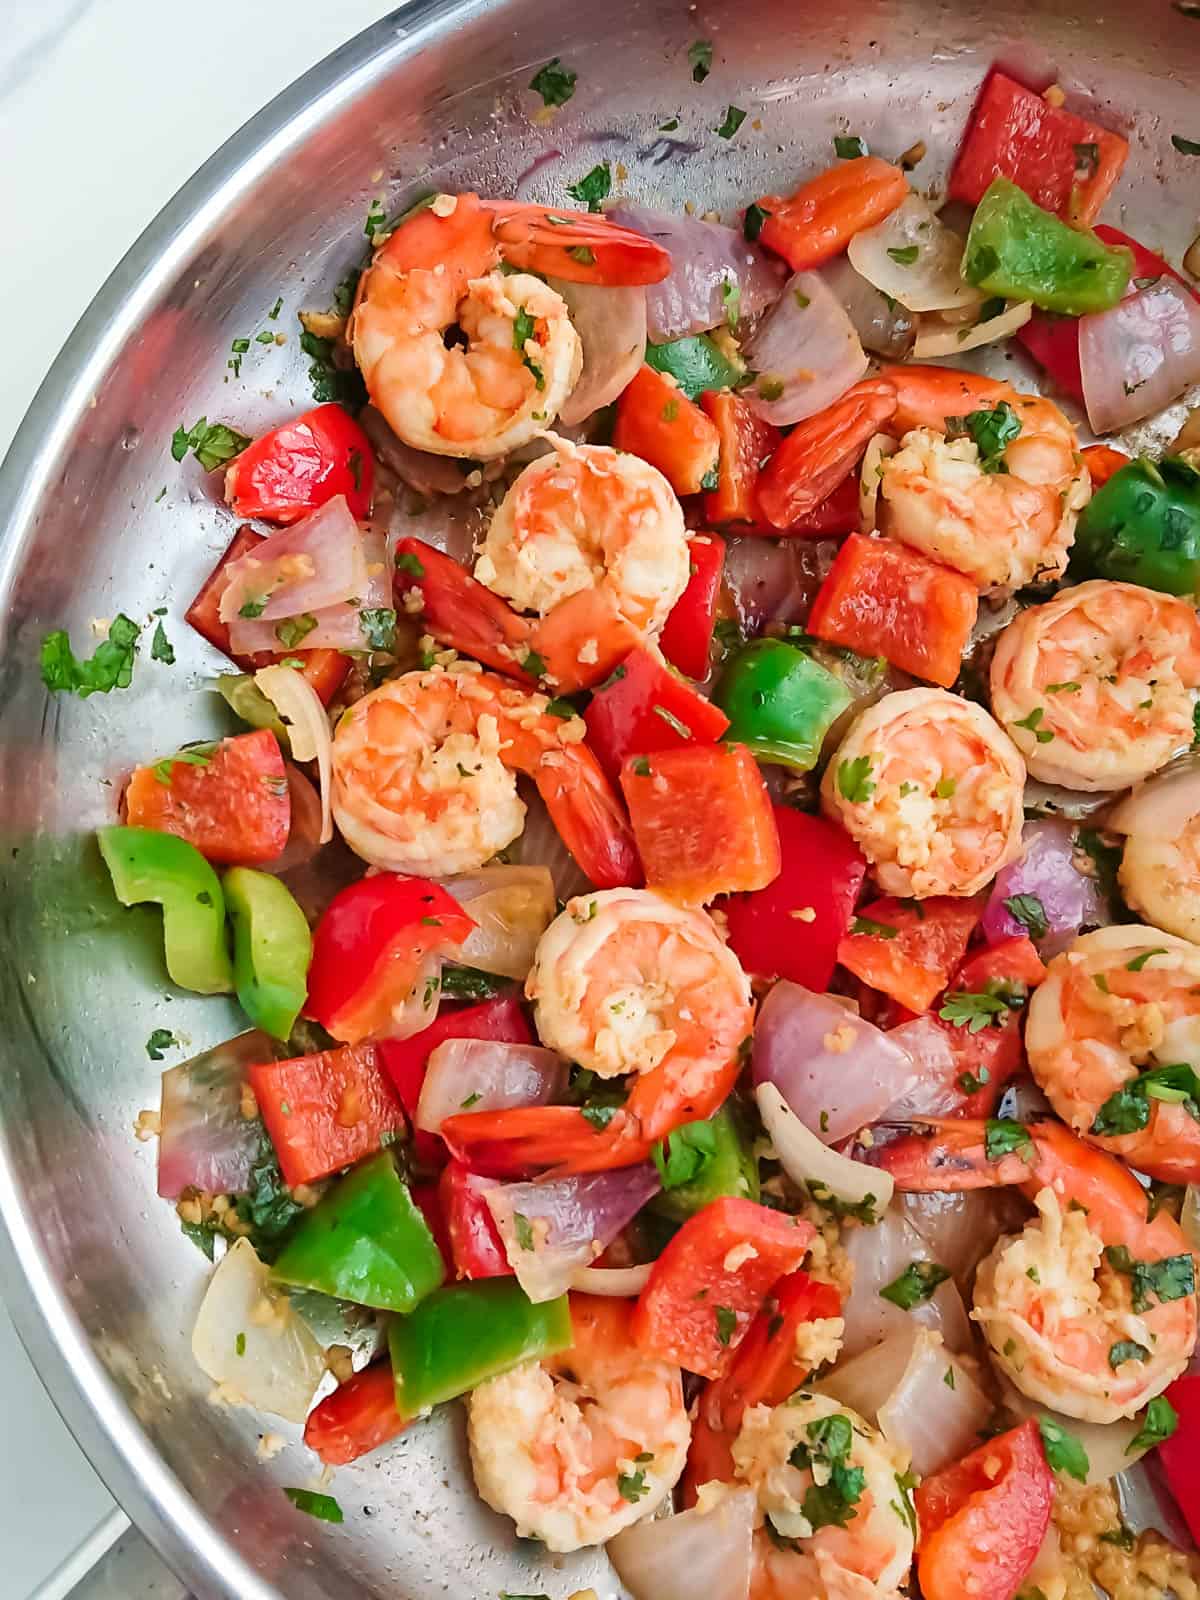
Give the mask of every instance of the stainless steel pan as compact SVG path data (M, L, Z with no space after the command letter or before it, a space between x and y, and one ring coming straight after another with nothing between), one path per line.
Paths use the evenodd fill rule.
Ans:
M178 616L230 533L229 519L194 464L171 461L170 433L204 414L254 432L307 397L295 311L322 305L360 250L367 202L428 185L550 198L603 157L625 164L628 191L663 206L729 207L828 161L834 132L858 131L881 153L927 142L917 181L934 187L945 173L982 71L998 56L1025 75L1055 74L1073 96L1130 135L1133 152L1110 216L1176 257L1198 229L1200 161L1174 153L1171 132L1199 138L1200 23L1163 0L1114 0L1100 8L1033 0L812 5L776 0L460 0L416 0L337 52L263 112L209 162L134 247L78 327L35 401L0 476L0 1206L7 1227L2 1259L19 1328L63 1413L115 1494L200 1596L477 1596L618 1589L603 1557L547 1558L479 1504L470 1486L460 1417L453 1407L335 1480L346 1523L334 1529L294 1513L278 1486L307 1483L312 1466L297 1443L268 1465L255 1461L258 1419L212 1406L187 1341L206 1266L153 1193L153 1151L131 1137L137 1110L156 1103L158 1071L144 1051L151 1030L165 1025L197 1050L237 1028L232 1008L168 990L154 916L115 910L84 830L111 817L117 778L160 746L224 726L203 681L218 663ZM86 702L46 699L35 665L41 633L60 624L85 641L93 618L141 616L169 604L178 665L139 664L132 691ZM531 73L554 54L579 71L577 95L546 127L532 122ZM225 368L231 340L257 329L280 294L288 345L248 358L238 381ZM693 84L685 51L695 37L713 38L717 63L704 85ZM732 144L713 134L732 102L750 113ZM562 156L527 172L549 150Z

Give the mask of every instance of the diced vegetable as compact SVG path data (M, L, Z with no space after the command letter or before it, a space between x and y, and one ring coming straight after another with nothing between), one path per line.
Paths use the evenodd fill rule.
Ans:
M846 311L865 350L892 360L902 359L912 348L916 318L897 301L883 294L854 269L847 257L838 257L822 268L822 275Z
M346 1465L399 1435L407 1425L396 1409L395 1384L390 1362L385 1358L354 1374L320 1402L308 1415L304 1429L304 1444L328 1466Z
M706 520L718 524L753 521L758 516L754 491L766 460L774 453L780 441L779 431L770 423L762 419L742 396L726 391L710 391L700 396L701 407L717 428L719 436L718 484L714 490L705 496L704 507Z
M972 221L963 258L963 274L966 280L989 295L1028 301L1047 310L1076 315L1107 310L1119 302L1131 275L1131 258L1127 249L1108 249L1095 235L1069 226L1035 204L1016 185L998 176L983 195Z
M283 1176L291 1188L314 1182L373 1154L385 1144L404 1137L407 1127L403 1109L379 1066L376 1051L369 1045L349 1046L277 1062L260 1062L249 1067L248 1076L262 1117L276 1151Z
M248 1065L271 1057L274 1047L270 1038L259 1030L247 1031L165 1071L162 1076L157 1192L163 1197L177 1200L188 1187L214 1194L241 1194L248 1188L251 1170L259 1154L262 1132L257 1118L244 1116L242 1103Z
M615 401L642 363L646 342L647 289L640 287L616 287L549 279L549 284L564 300L583 349L583 369L567 400L559 408L558 421L571 428L593 416L595 412Z
M517 663L526 659L530 650L531 623L499 596L472 577L459 562L419 538L405 537L398 541L395 554L395 592L400 604L411 592L420 596L422 619L430 634L496 671L531 685L534 679Z
M259 517L280 524L295 522L335 497L344 496L352 517L362 520L370 513L375 463L369 440L357 422L339 405L328 402L261 435L232 461L225 474L225 497L237 517Z
M817 662L810 653L780 639L760 639L751 642L725 663L713 698L730 720L726 739L747 746L761 762L782 764L796 771L807 771L816 765L828 730L850 703L850 695L841 682Z
M979 304L981 296L961 279L963 240L941 221L927 200L913 192L880 224L856 234L849 244L849 263L874 287L913 312L969 309Z
M320 843L329 843L333 834L331 804L332 778L332 741L328 719L316 689L302 673L280 663L257 669L254 676L255 685L275 707L287 728L292 755L299 762L315 762L318 770L321 807Z
M772 456L759 481L756 499L761 518L770 528L789 529L824 503L851 473L870 440L895 413L897 401L895 387L884 380L864 380L824 411L802 421L786 438Z
M273 1266L275 1280L361 1305L405 1315L444 1281L444 1267L441 1254L423 1216L397 1172L391 1152L384 1150L343 1177L297 1224Z
M556 913L554 882L546 865L490 865L469 873L445 878L441 884L476 925L455 953L455 961L486 973L522 980L528 975L537 941Z
M757 379L745 391L747 403L766 421L777 426L789 425L819 412L836 400L867 371L868 359L847 313L819 272L797 272L786 285L783 293L746 345L743 353Z
M704 679L708 674L712 639L720 593L725 554L724 541L715 534L697 534L689 540L690 577L686 588L669 615L659 637L659 645L666 660L679 671L694 679Z
M742 376L742 369L730 362L714 342L702 333L660 344L650 343L646 346L644 360L651 368L674 379L680 391L695 402L706 391L719 391L731 388Z
M661 471L678 495L687 495L716 487L720 437L714 425L671 379L645 364L619 397L613 436L613 446L639 456Z
M892 1198L894 1183L890 1175L873 1168L831 1148L796 1115L773 1083L763 1082L754 1091L763 1126L785 1173L801 1192L809 1193L827 1205L840 1208L868 1222L875 1222Z
M411 1315L392 1320L389 1335L397 1411L409 1419L443 1402L459 1396L524 1361L542 1358L571 1347L571 1319L567 1296L534 1306L514 1279L498 1278L476 1283L447 1286L426 1297Z
M759 1195L759 1181L756 1157L729 1103L705 1120L682 1125L657 1145L654 1154L664 1189L651 1203L653 1210L683 1221L723 1195L740 1196L757 1202Z
M990 944L1028 933L1046 960L1064 950L1086 928L1103 926L1111 920L1107 902L1096 877L1079 864L1088 860L1076 843L1077 826L1059 819L1034 819L1023 826L1021 856L997 875L982 920L982 931ZM1107 826L1117 826L1114 818Z
M212 862L254 865L278 858L287 843L290 821L290 802L285 766L278 742L272 733L262 730L233 736L215 743L193 745L148 766L135 769L125 792L125 810L130 826L161 829L187 840Z
M784 977L818 992L827 989L836 963L838 945L848 931L866 871L866 859L841 827L826 819L801 813L787 806L774 806L781 856L780 872L772 883L753 893L731 897L725 904L730 944L746 971L765 978Z
M742 745L694 745L656 752L652 757L631 757L622 769L621 783L648 886L686 906L704 905L721 894L762 888L778 874L780 862L778 839L767 789L753 755Z
M275 876L244 867L234 867L225 874L223 888L233 933L235 985L239 1002L252 1022L276 1039L288 1040L307 995L306 980L313 944L307 919L288 888Z
M745 1487L733 1488L708 1510L691 1509L666 1518L648 1517L622 1530L604 1547L622 1582L636 1600L694 1600L699 1593L707 1600L746 1600L754 1563L753 1537L758 1508L755 1492Z
M338 893L327 907L316 928L305 1013L323 1025L334 1037L355 1044L373 1035L404 1037L397 1025L401 1009L420 983L426 957L458 948L474 927L474 922L439 884L427 879L382 873L360 879ZM424 1017L433 1018L437 1002L437 983L427 984L407 1033L419 1031Z
M900 169L876 157L866 156L842 161L803 184L789 199L770 195L757 202L757 211L765 213L758 236L761 243L785 259L794 271L816 267L842 253L855 233L880 222L903 201L909 191L907 179Z
M615 778L630 757L676 748L713 744L728 729L728 717L690 684L669 669L653 649L643 646L632 652L597 689L585 713L588 744L608 774Z
M1145 456L1121 468L1094 495L1080 515L1071 563L1081 575L1137 584L1173 595L1193 596L1200 585L1200 474L1179 457L1168 456L1156 463Z
M515 1044L502 1041L458 1038L445 1040L434 1046L428 1057L413 1125L431 1134L439 1132L443 1120L461 1110L492 1111L514 1106L550 1104L561 1097L567 1086L567 1063L553 1051L531 1044Z
M97 831L97 840L118 900L126 906L153 901L162 907L165 958L168 974L179 987L203 994L226 993L234 989L233 972L226 946L224 897L215 871L194 846L174 834L147 828L112 826Z
M843 1305L843 1356L850 1359L899 1331L922 1326L940 1334L949 1350L971 1352L974 1348L967 1310L958 1287L948 1275L942 1276L931 1248L898 1208L883 1202L883 1191L879 1191L875 1226L845 1230L845 1248L852 1267L851 1287ZM892 1298L881 1293L903 1277L902 1291ZM879 1169L862 1165L863 1172L876 1177Z
M838 961L874 989L887 994L915 1014L927 1009L937 994L945 988L963 956L969 938L980 917L982 907L978 900L936 896L914 904L886 897L863 907L838 949Z
M881 654L902 670L946 688L955 683L978 609L978 591L968 578L892 541L852 533L845 541L811 609L808 626L815 636L865 655Z
M977 206L994 179L1000 175L1018 185L1035 203L1080 228L1092 224L1120 175L1129 150L1126 139L1053 103L999 71L992 71L986 79L951 174L948 196Z
M462 1161L450 1160L443 1169L438 1188L449 1236L454 1267L458 1278L479 1279L512 1275L512 1268L486 1199L487 1191L495 1186L498 1180L472 1173Z
M1200 303L1172 274L1125 298L1109 310L1079 319L1078 348L1082 386L1090 426L1097 432L1116 431L1164 409L1200 379Z

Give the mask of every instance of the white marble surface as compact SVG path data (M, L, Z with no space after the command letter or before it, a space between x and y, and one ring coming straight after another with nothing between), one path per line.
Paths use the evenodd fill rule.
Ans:
M336 46L393 7L381 0L249 0L214 10L173 0L0 0L0 305L7 307L4 372L0 387L0 457L6 451L24 410L72 327L110 271L149 221L200 164L257 109ZM0 1451L0 1545L5 1551L0 1591L9 1600L59 1596L49 1577L113 1513L114 1505L54 1412L0 1307L0 1407L7 1447Z

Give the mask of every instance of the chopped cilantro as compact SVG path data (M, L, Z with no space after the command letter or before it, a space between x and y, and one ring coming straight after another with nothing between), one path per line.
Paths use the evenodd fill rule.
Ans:
M557 107L567 103L573 97L578 74L573 70L562 67L560 58L554 57L542 67L529 82L529 88L541 96L544 106Z
M1011 1119L988 1118L985 1125L985 1154L988 1161L998 1161L1008 1154L1019 1153L1029 1160L1032 1149L1032 1138L1027 1128L1021 1123Z
M726 278L722 281L720 291L723 304L725 308L725 317L728 327L735 332L739 323L741 290L736 280Z
M737 1327L737 1317L735 1311L725 1306L716 1306L715 1314L718 1342L724 1347L728 1347Z
M948 777L939 780L934 787L934 793L937 798L944 799L952 798L956 792L956 780Z
M1043 1415L1037 1418L1047 1461L1054 1471L1067 1474L1082 1483L1086 1483L1090 1465L1086 1451L1078 1439L1056 1422Z
M240 1357L245 1356L246 1346L246 1334L240 1330L235 1339L235 1348L236 1354Z
M631 767L632 772L638 776L649 776L651 770L649 760L644 757L638 757L633 760Z
M716 1157L716 1131L710 1121L698 1121L681 1125L653 1146L652 1154L665 1189L673 1189L695 1181Z
M1168 953L1165 947L1158 947L1144 951L1126 963L1126 970L1132 972L1140 972L1145 966L1151 957Z
M1121 1364L1130 1361L1146 1362L1151 1354L1147 1347L1131 1340L1122 1340L1112 1343L1108 1353L1109 1366L1115 1371Z
M743 232L746 239L752 242L759 238L763 224L771 214L757 203L752 203L745 211L743 223Z
M174 1034L169 1030L159 1028L153 1031L146 1043L146 1051L151 1060L158 1061L162 1059L165 1050L176 1046L178 1042Z
M713 46L711 41L706 39L696 39L688 48L687 55L692 71L693 81L698 84L703 82L710 73L713 59Z
M335 1524L340 1524L345 1520L342 1509L334 1497L300 1488L284 1487L283 1492L297 1509L317 1519Z
M536 652L530 651L520 664L523 670L531 676L540 678L546 674L546 664L543 658Z
M582 245L570 248L567 252L569 257L582 265L591 266L596 265L596 257L594 252L590 247Z
M834 138L835 153L839 159L847 160L865 156L869 153L866 144L859 135L839 135Z
M564 697L554 697L549 700L545 708L546 714L565 720L579 715L578 710L571 700Z
M158 620L151 642L151 658L167 665L172 665L177 661L174 649L166 635L162 621Z
M1050 743L1055 737L1053 731L1039 727L1044 717L1044 708L1039 706L1033 708L1027 716L1014 722L1013 726L1021 728L1034 733L1036 741L1040 744Z
M928 1300L942 1282L946 1281L950 1276L949 1270L935 1262L926 1260L914 1260L894 1281L879 1290L880 1297L907 1311Z
M359 611L359 625L370 649L375 651L394 652L396 641L396 611L391 608L381 607L379 608L365 608Z
M918 257L919 249L917 245L913 244L908 246L888 248L887 253L890 258L899 265L909 266L915 263Z
M1043 903L1038 896L1026 892L1006 898L1003 902L1005 908L1013 918L1025 928L1031 938L1036 941L1045 937L1048 931L1048 921Z
M408 552L398 552L395 558L395 566L397 570L405 572L418 579L425 578L425 569L419 558L415 554Z
M610 164L606 161L596 165L577 183L567 186L567 193L578 202L586 205L590 212L600 212L601 203L611 193L612 181Z
M985 992L955 991L946 993L938 1013L940 1019L958 1026L967 1026L971 1034L977 1034L990 1024L1006 1016L1010 1008L1003 999Z
M1156 1303L1161 1304L1188 1297L1195 1292L1194 1262L1189 1252L1151 1262L1135 1259L1126 1245L1111 1245L1104 1248L1104 1258L1111 1268L1131 1279L1131 1304L1135 1314L1142 1315Z
M1191 140L1174 133L1171 137L1171 142L1175 149L1181 153L1189 155L1200 155L1200 141Z
M636 1503L646 1494L650 1492L650 1487L646 1482L645 1472L640 1468L631 1475L618 1474L617 1479L618 1491L622 1498L631 1503Z
M948 417L946 423L946 433L949 438L969 436L977 446L981 470L986 473L1006 471L1002 457L1005 449L1021 432L1021 420L1007 401L1000 401L994 408L977 410L962 416Z
M580 1108L581 1115L595 1128L601 1131L606 1128L616 1114L618 1107L614 1106L588 1104ZM657 1160L659 1147L655 1146L655 1155Z
M356 412L365 402L366 396L365 385L357 368L340 367L334 355L334 345L331 340L322 338L304 328L299 340L301 351L311 359L308 375L313 397L318 403L337 402Z
M876 937L888 940L895 939L900 931L897 927L862 916L854 916L849 930L852 935L863 935Z
M840 762L837 773L837 782L840 795L850 803L862 803L869 799L874 792L876 786L870 778L872 767L872 758L868 755Z
M1149 1069L1124 1084L1100 1106L1089 1131L1101 1135L1118 1135L1137 1131L1147 1126L1150 1115L1149 1100L1182 1104L1193 1117L1200 1121L1200 1079L1188 1063L1176 1063Z
M732 139L740 128L746 117L746 111L734 105L730 104L727 109L723 123L714 130L719 136L727 140Z
M44 636L40 649L40 666L43 683L50 692L75 692L82 700L95 693L127 688L131 681L140 627L122 613L110 623L107 637L89 658L81 660L74 655L66 630L56 630Z
M297 647L304 638L318 626L317 619L313 613L309 612L291 618L287 618L277 623L274 630L276 637L286 650Z
M178 462L182 462L190 450L194 452L204 471L211 471L235 457L249 445L250 439L223 423L208 424L206 417L202 417L189 429L178 427L172 438L171 455Z
M1178 1416L1169 1400L1161 1395L1150 1401L1144 1414L1143 1425L1126 1450L1127 1455L1135 1450L1150 1449L1175 1433L1178 1423Z
M260 617L265 609L268 597L265 595L249 596L239 609L239 617L250 620Z
M981 1066L977 1074L967 1071L962 1072L956 1080L958 1085L966 1094L971 1095L975 1093L990 1081L990 1073L988 1068Z
M505 980L494 975L468 966L454 966L448 965L443 968L441 983L441 993L448 999L482 1002L504 992Z
M532 1227L527 1217L520 1213L514 1211L513 1216L514 1229L519 1248L524 1251L532 1251L534 1247L534 1239Z

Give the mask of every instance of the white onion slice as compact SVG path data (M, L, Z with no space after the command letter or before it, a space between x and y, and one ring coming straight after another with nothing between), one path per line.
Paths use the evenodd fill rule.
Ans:
M367 581L366 561L360 531L343 495L338 495L290 527L266 536L253 550L230 565L219 608L221 620L231 624L239 622L239 612L247 600L262 608L256 614L266 623L341 603L362 593Z
M321 607L287 611L288 618L305 613L314 621L294 648L299 651L323 648L364 651L371 647L362 623L361 612L393 609L392 569L387 556L386 535L368 531L359 539L365 562L365 571L361 585L356 588L350 600ZM229 623L231 647L237 655L251 655L260 651L277 652L284 647L277 629L287 626L285 621L271 620L264 616L247 620L236 615Z
M750 1589L754 1527L757 1517L757 1496L751 1488L730 1489L710 1510L695 1508L675 1516L645 1520L626 1529L607 1542L606 1551L624 1584L636 1600L746 1600Z
M1122 834L1143 833L1157 835L1164 839L1175 839L1200 810L1200 764L1190 759L1171 770L1163 771L1137 786L1115 808L1104 821L1105 828Z
M906 1310L883 1298L880 1291L898 1279L914 1261L934 1261L933 1254L923 1239L899 1212L889 1209L874 1228L846 1227L842 1242L853 1271L852 1287L841 1308L844 1321L843 1356L852 1357L898 1332L922 1325L939 1332L950 1350L968 1350L971 1346L970 1326L961 1295L952 1279L941 1282L931 1297Z
M581 374L567 399L559 409L558 420L566 426L575 426L618 397L642 364L647 337L646 314L646 290L642 287L613 287L548 278L547 282L564 300L584 353Z
M932 1258L950 1271L964 1294L970 1289L975 1269L1003 1233L1020 1231L1029 1210L1019 1193L1005 1189L985 1190L912 1192L898 1195L898 1203L902 1212L928 1246Z
M578 1267L570 1280L570 1288L579 1292L606 1297L633 1298L638 1296L647 1283L654 1263L646 1263L624 1268Z
M296 668L273 664L254 673L254 682L276 708L288 728L293 757L300 762L317 761L322 809L320 843L327 843L332 837L331 795L332 773L332 741L327 714L316 692L306 678Z
M799 421L828 407L865 374L869 362L849 316L819 273L801 270L788 281L782 295L743 349L744 358L759 376L754 385L745 391L745 398L756 414L779 427Z
M417 1127L425 1132L438 1133L444 1120L465 1110L480 1112L552 1103L567 1087L567 1064L556 1052L539 1046L480 1039L446 1039L430 1052L414 1120Z
M434 1020L440 1000L441 978L444 957L439 952L431 951L422 958L408 993L399 1006L394 1006L386 1024L386 1033L380 1036L396 1040L406 1039L420 1032Z
M865 349L892 360L901 359L909 354L913 344L915 317L895 300L881 293L850 265L846 256L840 256L821 268L821 274L848 315Z
M983 300L980 291L962 280L961 269L964 240L941 222L924 197L912 192L885 220L852 236L847 251L851 265L876 288L910 310L920 312L969 307Z
M1058 1413L1038 1404L1015 1388L1008 1379L1002 1377L1000 1381L1007 1407L1021 1420L1031 1417L1046 1417L1080 1442L1088 1456L1087 1485L1105 1482L1131 1466L1145 1454L1149 1446L1145 1445L1135 1450L1131 1449L1133 1441L1144 1425L1142 1416L1102 1424L1084 1421Z
M555 883L547 866L500 865L482 868L473 873L443 878L441 882L477 924L456 954L457 962L497 975L524 980L531 968L538 940L556 914Z
M896 453L899 447L898 441L889 434L877 433L868 440L860 471L859 505L860 511L860 531L865 534L874 532L877 525L877 507L881 478L881 464L884 459Z
M1079 318L1079 354L1084 397L1090 426L1098 434L1113 432L1164 408L1200 379L1200 305L1189 291L1167 274L1151 286L1124 299L1109 310Z
M774 1084L765 1082L756 1086L755 1095L764 1125L780 1161L790 1178L803 1187L815 1185L851 1205L871 1200L877 1214L890 1203L894 1189L893 1179L884 1170L867 1166L829 1148L792 1111Z
M912 354L916 360L941 359L963 353L1010 337L1030 320L1033 312L1032 302L1009 302L1004 311L989 319L965 326L949 327L930 323L919 328Z
M315 1392L325 1374L324 1352L305 1322L291 1306L287 1295L273 1284L269 1268L259 1260L247 1238L235 1241L210 1280L192 1332L192 1349L195 1360L208 1377L222 1387L223 1397L298 1423L304 1420Z

